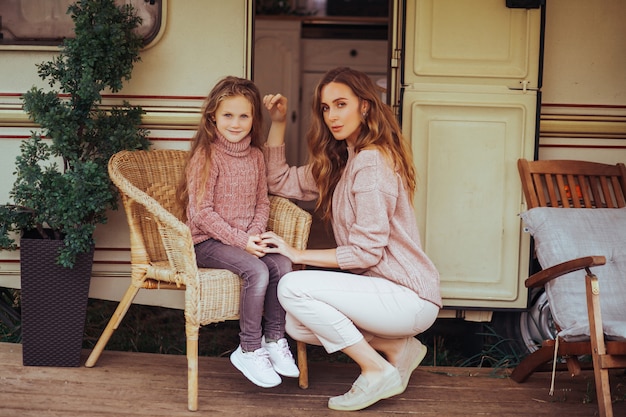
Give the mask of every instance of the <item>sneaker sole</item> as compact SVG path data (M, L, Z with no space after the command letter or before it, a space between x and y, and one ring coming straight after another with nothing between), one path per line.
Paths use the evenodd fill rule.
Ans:
M239 360L237 356L231 355L230 358L231 363L242 373L245 377L256 385L265 388L271 388L277 386L283 381L281 380L274 384L269 384L259 380L248 373L245 367Z
M298 373L293 373L285 372L281 370L278 368L274 367L274 370L280 375L285 377L296 378L300 376L299 370Z

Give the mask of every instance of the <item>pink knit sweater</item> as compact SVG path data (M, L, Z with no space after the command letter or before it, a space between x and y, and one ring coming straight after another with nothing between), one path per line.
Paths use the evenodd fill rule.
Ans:
M237 143L229 142L220 134L212 146L210 175L206 185L206 189L203 200L198 202L200 173L206 161L204 156L198 152L191 158L190 165L191 170L187 180L189 195L189 202L187 210L187 224L191 230L194 244L213 238L226 244L245 249L249 236L265 231L269 215L269 201L267 193L266 170L262 152L257 148L249 146L252 140L248 137Z
M442 303L440 292L439 275L434 265L422 250L413 205L399 175L391 169L381 153L376 150L363 150L357 154L349 147L347 164L334 192L332 202L332 225L337 245L337 259L341 269L364 275L383 277L413 290L422 298L441 307ZM268 172L268 184L270 192L290 198L309 200L317 198L317 187L308 167L288 167L283 147L264 147Z

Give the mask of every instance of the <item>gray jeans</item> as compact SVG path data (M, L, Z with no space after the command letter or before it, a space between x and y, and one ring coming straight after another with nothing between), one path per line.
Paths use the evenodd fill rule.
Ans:
M261 347L261 338L262 334L271 339L279 339L285 336L285 312L277 299L277 285L282 276L292 270L292 265L289 259L279 254L268 254L260 258L248 253L244 250L212 239L194 245L198 267L209 268L227 269L239 275L243 281L240 300L240 343L243 350L248 351L253 351ZM263 332L263 319L265 319Z

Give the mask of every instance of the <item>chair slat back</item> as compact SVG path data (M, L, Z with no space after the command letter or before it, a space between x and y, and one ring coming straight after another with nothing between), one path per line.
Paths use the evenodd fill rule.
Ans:
M521 158L518 162L518 167L528 210L535 207L588 208L620 208L626 206L626 166L622 163L612 165L586 161L566 160L549 160L529 161Z
M123 151L113 156L109 163L109 171L111 178L121 191L122 199L127 214L131 235L131 244L135 253L144 253L147 258L143 261L149 263L167 261L168 258L159 233L156 216L148 210L145 204L139 204L138 201L145 203L146 196L150 197L160 204L162 208L175 215L180 221L182 212L176 198L176 190L180 177L183 172L187 151L167 150L133 151Z

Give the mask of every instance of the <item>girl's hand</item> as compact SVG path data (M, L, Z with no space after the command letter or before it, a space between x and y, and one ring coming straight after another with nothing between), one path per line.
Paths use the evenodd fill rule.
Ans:
M287 106L287 98L278 93L274 95L272 94L265 95L263 99L263 103L269 112L272 122L286 122Z
M249 253L259 258L263 257L266 253L265 251L266 247L263 243L260 235L252 235L248 237L248 241L245 250Z
M294 263L298 263L298 255L300 251L292 247L285 242L281 237L277 235L273 232L266 232L261 235L261 243L264 247L264 253L278 253L283 255L290 259Z

